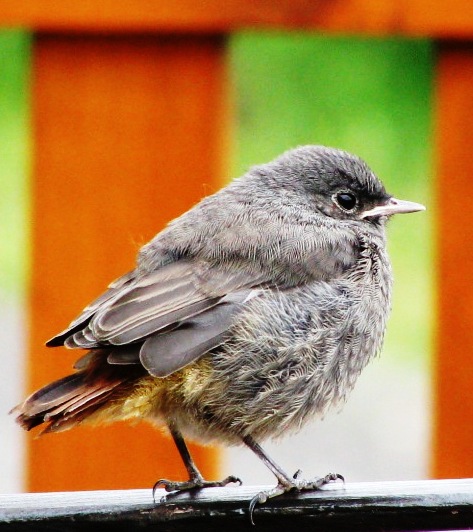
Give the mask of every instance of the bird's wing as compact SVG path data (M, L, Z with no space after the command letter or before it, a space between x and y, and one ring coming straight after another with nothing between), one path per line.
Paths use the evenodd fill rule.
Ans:
M243 290L224 297L213 307L185 321L180 327L168 332L154 334L147 338L142 346L139 354L140 362L150 374L159 377L165 377L194 361L204 354L217 347L223 343L236 315L243 309L245 303L258 292L254 291ZM109 363L113 363L112 356L108 356Z
M46 342L47 347L55 347L63 345L67 338L84 327L90 320L93 315L97 312L99 308L107 304L114 299L118 298L133 283L136 273L134 270L122 276L111 283L106 291L84 308L81 314L74 319L68 326L68 327L56 335Z
M111 286L108 291L87 308L67 329L49 341L47 345L59 345L63 342L67 347L95 349L107 346L116 346L108 353L108 363L113 364L132 364L141 362L150 373L157 376L165 376L188 364L221 343L236 314L255 293L252 289L265 281L261 275L251 275L243 269L227 268L189 260L182 260L164 266L153 272L138 276L130 276L119 283ZM87 356L76 363L76 367L87 365Z

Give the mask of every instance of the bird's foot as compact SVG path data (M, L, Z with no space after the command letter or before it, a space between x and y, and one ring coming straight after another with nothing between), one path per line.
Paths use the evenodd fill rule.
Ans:
M298 492L308 490L316 490L329 483L338 480L345 481L343 476L337 473L330 473L323 477L317 477L310 480L300 479L301 470L298 470L294 475L292 480L285 482L279 481L277 485L270 490L260 492L251 499L249 510L251 523L254 524L253 515L254 510L257 504L263 504L268 501L268 499L276 497L293 490Z
M156 482L153 487L153 499L155 499L156 490L162 487L168 492L178 492L195 490L210 487L223 487L231 483L238 483L240 486L243 482L236 476L231 475L220 481L209 481L205 480L200 476L191 477L188 481L173 481L165 479L161 479ZM165 496L162 500L162 503L165 499Z

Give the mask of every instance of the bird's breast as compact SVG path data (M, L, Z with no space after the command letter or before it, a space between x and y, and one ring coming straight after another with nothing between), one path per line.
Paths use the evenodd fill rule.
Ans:
M169 409L182 420L188 419L193 434L208 439L216 438L232 442L248 433L259 439L279 435L298 428L311 416L323 414L329 407L343 400L353 387L358 376L368 362L380 349L390 305L391 279L390 266L382 241L376 242L360 239L358 261L342 275L330 281L314 281L287 289L265 289L252 299L238 316L223 345L206 356L199 362L173 377L174 397L179 397Z

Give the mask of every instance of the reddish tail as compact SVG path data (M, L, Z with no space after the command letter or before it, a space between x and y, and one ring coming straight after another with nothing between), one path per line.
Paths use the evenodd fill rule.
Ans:
M24 429L29 430L43 423L47 424L42 433L66 430L80 423L106 405L113 396L122 395L123 388L142 374L142 368L126 366L112 366L106 363L106 358L101 351L97 351L84 369L49 384L32 394L21 404L15 407L11 412L17 414L16 420Z

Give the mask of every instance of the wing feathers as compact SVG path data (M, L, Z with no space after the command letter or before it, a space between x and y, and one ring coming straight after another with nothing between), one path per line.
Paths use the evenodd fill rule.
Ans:
M213 298L215 299L200 301L177 309L164 315L151 315L141 319L141 321L137 321L132 324L126 323L120 328L107 335L106 340L109 343L115 345L124 345L144 338L168 326L197 314L213 306L218 302L220 298Z
M156 309L163 313L168 309L181 305L190 298L195 297L196 288L190 275L187 275L180 279L173 279L159 282L159 280L154 284L137 285L130 291L121 296L106 312L102 313L99 319L95 321L95 328L106 333L108 330L112 330L124 322L129 321L136 321L140 319L141 315L145 315L149 309ZM202 293L199 298L203 298Z
M204 312L193 318L188 320L178 329L162 334L153 335L144 342L140 352L140 361L149 373L157 377L165 377L186 366L223 342L236 314L242 309L241 305L246 299L249 292L245 291L238 294L234 294L232 298L227 298L213 308Z
M127 273L110 284L108 290L102 294L85 308L81 314L69 324L67 328L46 342L46 346L51 347L55 347L63 345L66 339L72 334L82 329L101 306L120 296L124 286L128 286L133 280L136 274L135 270Z
M98 299L101 303L98 307L94 304L89 308L95 308L93 315L89 316L90 310L83 311L82 320L87 316L87 321L75 320L72 325L79 321L81 325L74 327L54 338L48 345L57 345L62 342L69 348L81 348L92 349L110 345L124 345L145 339L150 335L179 323L208 310L216 305L228 294L259 283L261 279L255 277L250 279L247 273L220 268L206 264L184 260L176 263L169 264L152 273L127 279L126 282L117 287L113 286L109 291L118 291Z
M112 365L142 365L153 375L160 377L168 375L187 365L223 342L235 316L249 297L255 293L254 288L265 283L262 275L250 274L243 268L223 267L193 260L182 260L166 265L150 273L134 271L113 283L105 293L97 299L64 331L48 342L50 346L63 344L70 348L101 349L101 357ZM76 369L87 371L94 358L86 356L77 361ZM63 393L63 409L68 400L67 393ZM86 403L92 405L92 399Z

